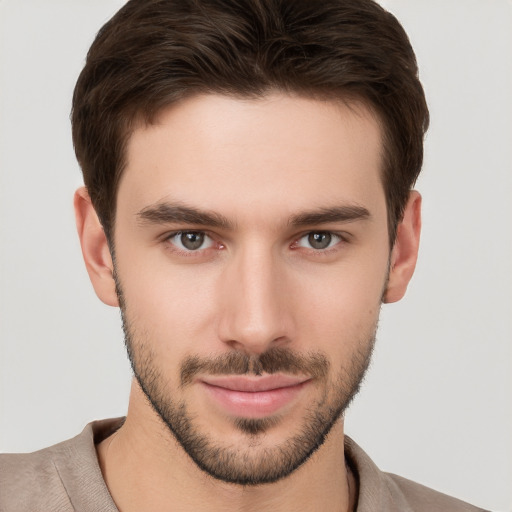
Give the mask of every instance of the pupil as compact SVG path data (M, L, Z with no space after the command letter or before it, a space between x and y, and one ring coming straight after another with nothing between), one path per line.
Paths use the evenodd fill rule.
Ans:
M308 240L311 246L315 249L324 249L328 247L331 241L332 236L328 233L309 233Z
M190 250L195 250L201 247L204 241L204 234L197 232L188 232L181 235L181 241L184 247Z

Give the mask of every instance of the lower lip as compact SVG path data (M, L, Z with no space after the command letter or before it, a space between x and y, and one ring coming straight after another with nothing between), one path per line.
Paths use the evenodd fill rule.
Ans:
M227 413L237 417L254 418L261 418L275 414L282 408L292 402L309 382L307 381L297 385L257 392L252 392L236 391L208 384L203 382L202 384L214 401L224 409Z

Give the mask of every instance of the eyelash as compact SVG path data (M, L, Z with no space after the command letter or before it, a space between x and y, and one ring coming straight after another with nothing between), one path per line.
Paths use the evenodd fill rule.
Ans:
M328 254L334 251L339 250L339 245L343 243L347 242L346 237L338 233L332 231L324 230L319 230L317 231L310 231L300 236L292 245L292 249L297 249L301 247L305 248L307 250L312 251L315 255ZM301 240L312 235L328 235L330 238L328 246L324 248L320 248L306 247L300 245ZM331 246L330 244L333 238L335 243Z
M193 257L198 255L207 250L215 246L215 248L220 249L224 247L220 242L216 242L214 238L208 232L200 230L182 230L167 234L164 239L164 242L170 246L171 246L171 250L181 256L189 257ZM203 235L211 240L211 246L204 248L198 248L197 250L183 249L179 248L172 240L179 236L185 235L188 234L196 234Z
M205 251L212 248L221 249L225 247L222 243L216 242L214 237L206 231L200 230L181 230L167 234L164 239L165 243L171 246L171 250L181 256L190 257L196 257ZM290 247L293 251L302 248L316 255L326 255L332 252L339 250L339 245L348 243L348 238L346 234L325 230L318 230L314 231L309 231L300 235L299 237L295 237ZM211 244L205 248L199 248L195 250L189 249L182 249L172 242L174 238L188 234L198 234L210 238ZM299 245L300 241L313 234L316 235L328 235L338 240L333 245L322 249L317 249L310 247L304 247Z

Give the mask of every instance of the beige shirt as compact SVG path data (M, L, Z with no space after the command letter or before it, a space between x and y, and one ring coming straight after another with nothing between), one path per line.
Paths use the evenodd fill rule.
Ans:
M95 445L110 435L121 426L123 418L91 422L77 437L31 454L0 454L0 512L72 512L118 512L102 476L97 457ZM351 438L345 437L345 455L358 481L359 490L357 512L475 512L483 510L398 476L381 472L363 450Z

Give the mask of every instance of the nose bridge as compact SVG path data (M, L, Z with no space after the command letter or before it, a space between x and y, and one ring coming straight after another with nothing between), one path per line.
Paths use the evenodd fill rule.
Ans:
M284 277L279 259L270 248L255 241L238 251L232 258L227 268L223 288L224 300L223 317L221 323L221 338L230 345L251 353L261 353L273 346L284 343L288 339L286 311L285 311L283 283Z

